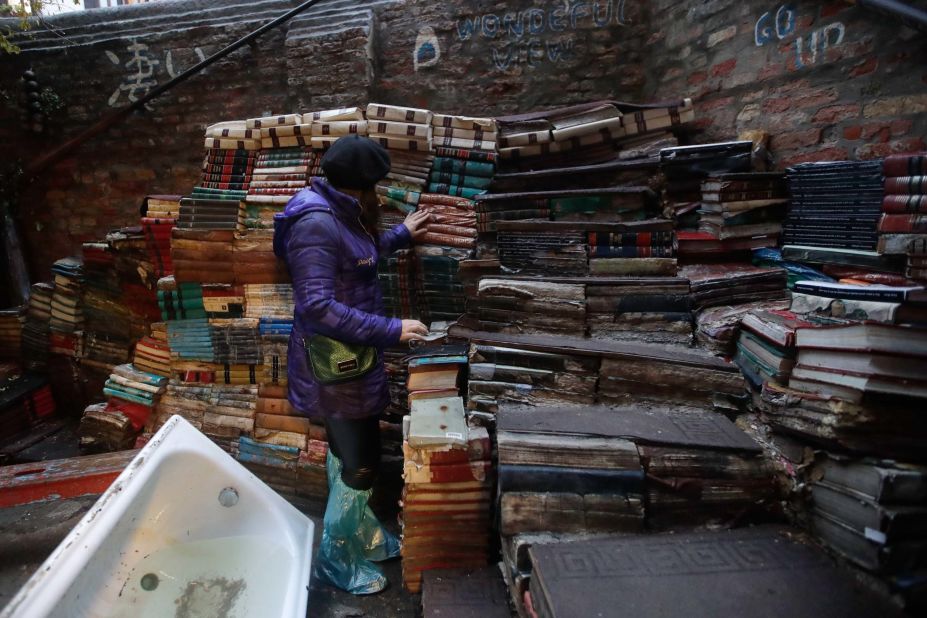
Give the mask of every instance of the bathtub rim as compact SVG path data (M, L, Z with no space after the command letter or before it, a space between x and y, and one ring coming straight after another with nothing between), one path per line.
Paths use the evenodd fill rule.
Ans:
M112 530L131 505L133 499L123 490L132 483L144 484L158 468L158 463L173 452L187 450L191 444L202 446L208 455L231 457L181 416L174 414L139 452L3 609L0 609L0 618L38 618L47 616L55 610L81 572L98 552ZM314 523L232 457L233 462L241 468L240 472L259 482L260 489L279 506L292 534L305 552L297 551L294 556L294 565L289 578L283 616L304 616L307 608L312 558ZM162 447L170 434L179 435L179 440Z

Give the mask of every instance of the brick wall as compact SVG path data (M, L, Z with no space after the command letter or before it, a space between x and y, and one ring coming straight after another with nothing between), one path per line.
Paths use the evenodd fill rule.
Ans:
M742 129L764 128L774 135L772 147L780 165L817 158L872 157L895 151L922 149L927 127L927 38L844 2L796 2L789 6L757 1L569 0L432 2L424 0L373 0L362 5L350 0L329 0L176 88L127 122L88 143L29 186L19 201L20 222L33 279L45 279L52 260L78 251L80 242L101 237L109 228L136 222L139 198L146 193L185 193L196 183L202 151L202 128L215 121L378 101L470 114L503 114L599 98L635 101L693 96L703 141L732 138ZM28 161L88 127L105 114L297 4L282 0L183 0L61 15L52 20L60 34L44 33L22 42L23 53L0 64L0 88L13 96L13 106L0 104L0 141L9 145L6 159ZM46 137L36 137L24 130L15 104L21 71L30 67L66 101Z
M646 97L670 97L681 93L695 99L702 141L729 138L746 129L764 129L772 135L771 148L779 167L803 161L882 157L890 153L924 150L927 130L927 37L886 18L843 2L768 2L751 0L681 1L656 0L648 5L653 34L646 42L650 48Z

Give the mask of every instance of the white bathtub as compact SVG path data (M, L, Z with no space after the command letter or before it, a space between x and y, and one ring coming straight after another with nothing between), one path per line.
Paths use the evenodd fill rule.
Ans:
M93 618L116 617L146 618L227 616L241 618L305 617L307 611L313 523L178 415L165 424L4 609L0 618L83 617Z

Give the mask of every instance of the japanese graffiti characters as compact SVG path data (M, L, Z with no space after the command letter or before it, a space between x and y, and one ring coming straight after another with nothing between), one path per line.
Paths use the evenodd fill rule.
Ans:
M108 50L105 53L110 62L117 66L122 66L126 71L121 82L109 98L108 103L112 108L123 104L123 93L129 102L134 102L142 98L154 87L159 83L155 73L162 65L161 59L153 52L149 48L147 44L139 42L135 39L130 39L126 49L128 53L128 59L124 63L117 54ZM163 68L171 79L182 71L175 68L175 58L171 50L167 50L164 54ZM205 53L197 46L193 51L198 60L206 59Z

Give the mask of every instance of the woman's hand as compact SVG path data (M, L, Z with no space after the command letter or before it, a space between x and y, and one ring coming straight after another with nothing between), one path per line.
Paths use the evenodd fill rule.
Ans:
M431 215L421 210L408 214L403 223L410 233L413 240L417 240L426 232L426 225L431 219Z
M407 342L413 340L422 340L428 333L428 328L421 322L417 320L403 319L402 322L402 330L400 340L402 342Z

